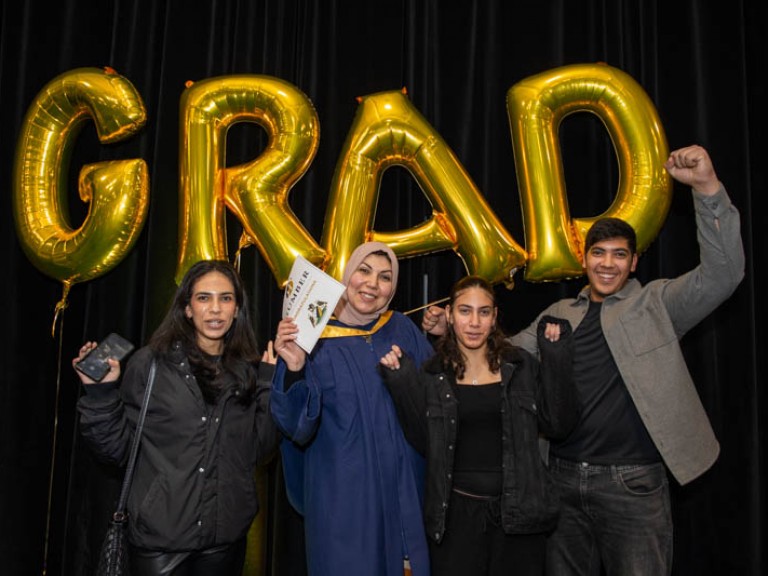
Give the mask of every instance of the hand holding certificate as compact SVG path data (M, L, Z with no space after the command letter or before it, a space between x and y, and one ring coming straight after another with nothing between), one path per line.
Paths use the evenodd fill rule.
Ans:
M294 262L285 288L282 317L292 317L299 329L296 343L309 354L314 347L346 287L299 255Z

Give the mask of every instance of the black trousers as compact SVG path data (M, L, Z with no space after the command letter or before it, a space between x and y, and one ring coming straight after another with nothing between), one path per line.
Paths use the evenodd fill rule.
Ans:
M199 551L169 552L133 548L131 556L131 570L132 576L241 576L245 560L246 546L246 538L242 539L232 544Z
M429 538L430 556L433 576L542 576L544 572L546 534L507 535L501 526L498 499L470 496L452 492L447 512L445 536L439 544Z

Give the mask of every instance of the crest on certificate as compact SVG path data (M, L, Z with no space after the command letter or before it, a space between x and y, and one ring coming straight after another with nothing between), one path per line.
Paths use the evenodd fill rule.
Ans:
M309 354L315 345L346 287L341 283L312 264L301 256L297 256L286 284L283 305L283 317L291 317L297 323L299 330L296 343Z

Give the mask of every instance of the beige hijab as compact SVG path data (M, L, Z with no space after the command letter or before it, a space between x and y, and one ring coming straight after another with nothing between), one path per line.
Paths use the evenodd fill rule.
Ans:
M392 292L389 299L382 308L372 313L363 314L357 311L349 304L346 290L336 308L336 316L338 320L349 326L364 326L377 319L382 313L386 311L396 291L399 268L397 257L389 246L380 242L367 242L357 247L351 254L344 271L342 282L346 286L352 275L364 260L373 252L382 251L388 254L392 267Z

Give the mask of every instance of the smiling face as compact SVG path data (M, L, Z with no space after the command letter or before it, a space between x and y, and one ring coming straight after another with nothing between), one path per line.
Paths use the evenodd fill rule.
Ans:
M197 343L201 350L210 355L220 355L224 347L224 339L236 318L238 311L234 287L231 281L223 273L212 271L200 277L194 284L189 304L185 308L186 315L192 322L196 330Z
M346 296L349 304L354 310L361 314L369 314L376 313L387 305L394 291L392 264L386 256L371 254L364 259L351 275L347 284Z
M637 254L633 253L626 238L617 237L599 241L592 245L585 255L583 263L591 288L590 299L597 302L602 301L606 297L616 293L625 286L631 273L635 271L637 263Z
M478 286L470 286L459 293L455 298L452 306L446 306L446 314L448 323L452 325L459 347L464 350L476 350L486 347L489 336L495 327L497 315L497 308L491 295L485 290Z

